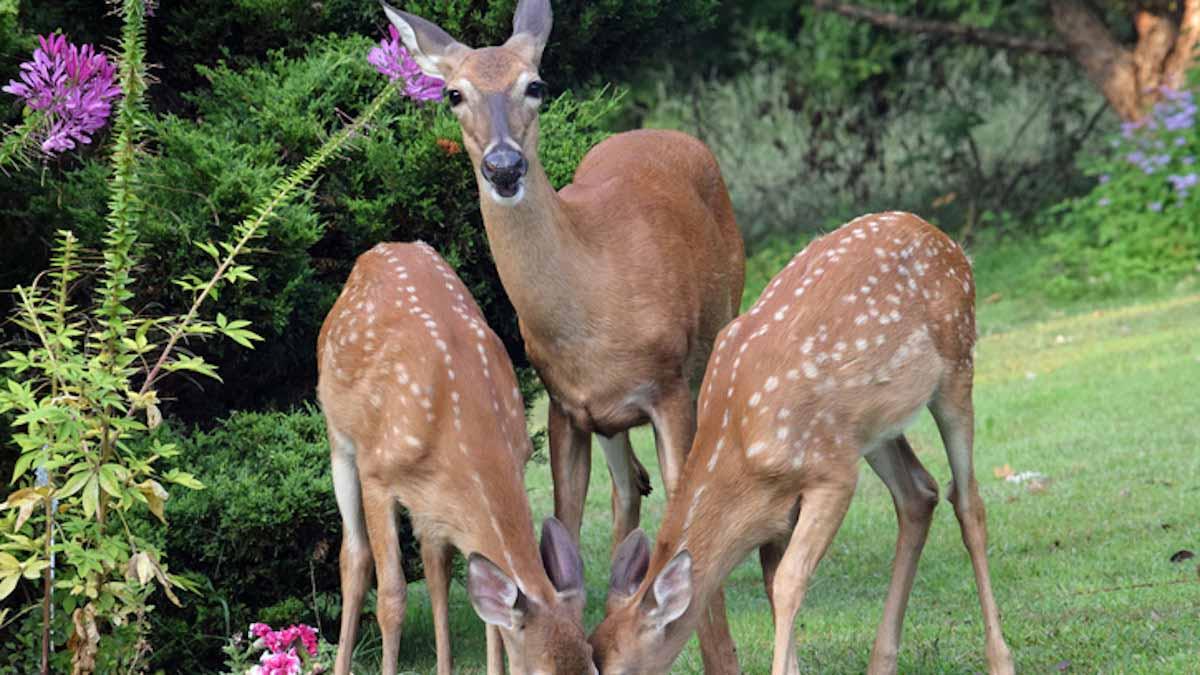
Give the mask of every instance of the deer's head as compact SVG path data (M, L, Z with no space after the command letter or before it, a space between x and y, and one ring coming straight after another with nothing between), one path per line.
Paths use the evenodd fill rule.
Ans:
M690 606L693 594L691 557L687 551L680 552L664 565L652 579L647 579L650 562L650 546L645 534L639 529L630 533L618 548L613 561L606 615L603 621L594 631L590 639L594 652L593 657L601 675L642 675L654 673L668 673L690 634L690 630L681 625L681 619Z
M446 82L445 99L460 121L466 146L474 164L483 196L501 205L515 205L524 197L524 179L529 166L529 158L537 159L538 113L548 88L538 74L539 63L551 30L552 16L549 0L521 0L515 12L513 35L502 46L473 49L459 42L433 23L383 4L385 13L398 30L407 49L423 71Z
M542 566L554 589L550 597L537 597L526 592L516 581L484 556L474 553L468 559L468 593L475 611L486 623L498 627L503 637L511 671L531 675L553 674L574 675L594 675L596 670L591 657L591 650L582 627L582 614L585 602L583 564L577 547L563 525L555 518L548 518L543 525L540 549Z

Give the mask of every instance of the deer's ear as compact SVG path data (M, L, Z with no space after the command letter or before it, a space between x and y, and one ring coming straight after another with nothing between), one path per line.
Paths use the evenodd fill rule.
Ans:
M473 552L468 559L468 592L471 603L478 615L485 623L510 630L520 625L523 612L522 594L517 585L498 567L484 556Z
M614 555L610 577L610 594L619 597L630 597L634 595L645 577L649 566L650 548L648 539L643 531L639 528L631 532L620 545Z
M584 588L584 571L583 562L577 546L562 523L554 517L549 517L544 521L540 546L540 551L544 567L550 580L560 593L582 592Z
M397 30L405 47L417 64L426 75L445 80L470 49L458 42L436 24L411 14L398 10L381 0L381 4L387 17Z
M505 46L518 52L536 68L539 67L542 54L550 36L553 22L552 12L549 0L520 0L514 14L513 33Z
M540 550L543 564L548 577L558 592L559 599L574 610L581 619L586 602L583 562L578 547L562 523L552 516L543 522Z
M684 614L690 604L692 595L692 558L685 549L675 556L656 577L652 587L655 606L648 614L656 629L661 630Z

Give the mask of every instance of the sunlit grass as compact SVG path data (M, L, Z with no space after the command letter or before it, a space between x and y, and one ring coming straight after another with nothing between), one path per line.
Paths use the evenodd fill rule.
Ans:
M1019 672L1056 672L1187 673L1200 667L1200 559L1171 564L1170 555L1181 549L1200 551L1200 295L1185 295L1093 310L1075 305L1074 314L1024 323L983 336L977 354L977 473L988 508L993 581ZM882 484L864 467L856 500L817 574L797 623L802 671L814 673L862 673L865 669L888 581L896 527L891 501ZM906 621L899 667L901 673L984 672L982 625L970 568L951 507L940 505L920 567ZM745 673L769 673L773 629L756 559L738 567L727 583L730 618ZM598 451L593 453L593 476L583 540L589 592L588 627L600 621L607 580L610 525L608 472ZM430 672L435 664L431 620L423 584L413 584L401 656L402 671ZM483 672L483 631L458 583L453 587L453 631L459 672ZM949 478L949 466L927 414L909 435L923 462L943 486ZM641 428L632 435L640 457L654 475L656 489L643 508L643 525L653 534L664 508L651 433ZM527 483L537 520L553 511L548 465L530 464ZM998 478L993 470L1006 464L1016 472L1037 471L1049 477L1047 488L1036 492ZM376 671L378 638L368 637L360 647L359 672ZM980 324L988 326L992 312L1008 318L1021 314L1004 299L980 307ZM702 672L694 639L676 664L675 673ZM545 413L539 409L533 421L541 426Z

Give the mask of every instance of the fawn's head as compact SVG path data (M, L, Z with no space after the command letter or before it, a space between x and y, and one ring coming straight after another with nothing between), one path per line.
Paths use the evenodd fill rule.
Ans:
M529 166L529 158L537 159L538 113L548 88L537 72L551 30L552 16L549 0L520 0L516 10L512 35L502 46L473 49L457 41L438 26L421 18L395 9L383 2L385 13L398 30L406 47L425 74L445 80L445 97L461 124L465 144L479 177L481 188L495 203L514 206L524 197L524 178Z
M532 675L556 674L569 675L594 675L596 671L591 658L591 648L582 627L582 614L585 602L583 563L576 545L562 524L554 518L548 518L543 525L540 549L542 565L553 589L549 597L538 597L523 590L518 582L529 581L512 578L487 558L477 553L471 554L468 561L468 593L476 613L488 624L498 627L503 636L511 672Z
M601 675L640 675L654 673L667 673L689 637L691 631L680 625L680 620L689 608L693 594L691 557L687 551L682 551L665 564L651 580L646 580L650 564L650 546L645 534L639 529L629 534L619 547L613 560L605 619L590 636L595 662Z

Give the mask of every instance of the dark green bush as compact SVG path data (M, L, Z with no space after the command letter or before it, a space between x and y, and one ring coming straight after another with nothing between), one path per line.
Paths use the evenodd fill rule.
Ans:
M176 608L163 601L154 616L155 663L171 672L193 671L199 664L217 664L221 641L257 620L284 625L302 621L326 627L326 638L335 640L340 603L338 565L341 525L329 473L329 451L322 414L307 406L289 413L236 413L211 430L164 434L179 444L182 453L169 462L194 473L206 485L203 491L174 491L166 506L165 550L173 572L183 572L199 582L201 593L183 595L184 608ZM421 579L420 557L406 520L400 532L407 579Z

